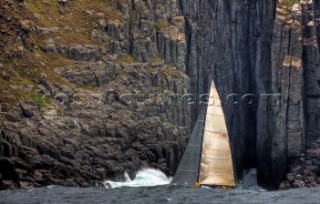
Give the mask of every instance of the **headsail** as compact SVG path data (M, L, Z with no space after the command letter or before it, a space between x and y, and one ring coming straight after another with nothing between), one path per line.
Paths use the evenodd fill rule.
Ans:
M204 135L203 136L202 149L200 169L199 182L202 185L211 185L232 186L236 185L231 151L228 132L226 126L224 114L220 100L220 98L216 88L213 82L212 82L205 123Z
M205 114L203 111L199 116L190 138L188 144L178 168L173 179L172 183L178 184L193 185L197 182L199 174L198 175L199 170L200 158L201 150L201 146L203 131L204 122Z

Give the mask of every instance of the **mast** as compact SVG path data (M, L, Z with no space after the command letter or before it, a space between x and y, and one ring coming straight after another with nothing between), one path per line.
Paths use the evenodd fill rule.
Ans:
M229 136L226 125L224 113L222 107L220 98L216 88L212 81L210 92L210 96L206 115L205 126L203 136L201 158L199 176L199 183L202 185L211 185L232 186L236 186L233 164L231 149L230 145Z

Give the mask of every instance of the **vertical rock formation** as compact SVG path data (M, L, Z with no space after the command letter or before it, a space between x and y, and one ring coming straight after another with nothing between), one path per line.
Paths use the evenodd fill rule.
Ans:
M319 139L320 131L319 129L320 125L319 115L320 93L320 79L319 58L319 54L320 28L319 21L320 1L302 1L302 28L303 36L302 34L303 46L303 64L304 70L305 90L306 118L306 126L307 142L311 142L315 140Z
M300 188L305 186L312 187L318 187L320 183L319 175L320 171L320 160L318 159L320 155L320 133L319 112L320 114L319 104L320 86L319 81L320 77L319 60L319 1L300 1L300 6L296 5L292 10L296 19L299 23L295 27L300 30L299 34L291 40L292 45L296 42L294 38L298 38L302 45L297 45L299 49L294 49L298 57L295 64L302 67L302 76L296 78L290 83L293 91L289 108L293 109L297 102L302 103L302 111L291 111L288 120L295 121L290 123L287 127L287 132L291 132L287 134L288 146L288 156L291 160L289 168L289 173L286 178L287 181L283 183L282 188L293 187L298 187ZM298 100L299 99L297 83L302 83L302 100ZM299 161L293 158L297 158L301 152L303 152ZM290 52L294 52L292 48ZM297 73L296 71L292 73Z
M306 149L308 141L319 138L318 103L319 88L318 39L317 28L318 2L308 1L295 2L282 0L257 1L186 1L181 0L180 5L187 19L187 37L188 41L187 72L191 81L191 91L198 95L206 93L208 84L214 79L224 104L228 124L231 134L235 160L239 177L241 177L243 168L250 167L257 167L258 177L258 182L262 185L269 188L277 188L279 184L284 178L290 166ZM199 106L193 108L194 115Z
M208 84L211 80L215 80L219 92L223 101L228 125L232 140L232 144L237 171L237 175L241 178L244 167L249 167L256 166L256 152L260 152L258 138L264 138L259 134L265 134L268 142L272 141L270 136L269 138L266 131L260 132L259 123L266 119L265 113L258 113L259 94L266 94L270 92L271 68L271 47L272 33L274 21L275 5L275 1L199 1L197 6L193 6L191 2L186 1L184 9L186 16L190 16L189 25L192 29L188 35L191 40L188 45L190 51L189 56L188 73L191 79L191 88L194 93L199 94L206 93ZM270 158L271 151L267 151L269 155L261 156L266 158ZM267 142L263 147L264 148L268 146ZM196 20L197 24L191 23Z

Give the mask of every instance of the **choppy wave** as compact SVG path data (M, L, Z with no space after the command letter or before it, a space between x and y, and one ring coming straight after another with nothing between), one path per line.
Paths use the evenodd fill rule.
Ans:
M168 178L164 173L159 170L149 168L147 169L143 169L138 172L137 172L136 176L132 181L127 173L125 173L125 181L123 182L116 182L108 180L109 181L105 181L105 185L108 186L108 184L110 184L112 188L131 187L149 187L154 186L167 185L171 183L172 179L173 178Z
M103 203L122 204L130 203L131 204L151 203L164 204L192 204L199 203L203 204L240 203L250 204L263 203L277 203L281 204L290 203L313 203L318 204L320 199L320 188L308 189L293 189L286 191L269 191L241 190L237 189L228 191L220 189L211 189L195 188L191 186L165 185L166 186L131 188L118 188L107 190L103 188L92 187L90 188L75 188L54 186L51 188L36 188L28 191L22 190L14 190L0 191L0 204L7 204L20 203L25 204L42 203L47 204L55 203L72 204L76 203L79 204L99 204Z

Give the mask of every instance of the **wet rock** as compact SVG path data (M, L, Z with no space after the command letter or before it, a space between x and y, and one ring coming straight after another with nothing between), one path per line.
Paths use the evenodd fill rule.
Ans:
M294 180L294 175L292 174L287 174L287 178L289 182L293 182Z
M289 182L282 182L280 185L279 189L282 190L287 190L291 188L291 186Z
M292 172L297 172L302 168L301 165L299 165L295 167L292 169Z
M7 158L0 156L0 167L1 165L0 173L2 176L2 182L5 183L4 181L7 180L18 180L18 176L15 171L15 164Z
M12 180L2 180L2 182L0 188L1 189L13 189L17 187Z
M25 190L27 190L33 188L34 186L32 182L24 182L20 181L19 184L19 188Z

